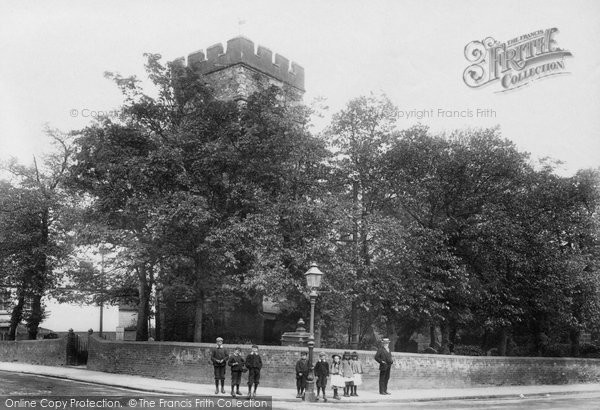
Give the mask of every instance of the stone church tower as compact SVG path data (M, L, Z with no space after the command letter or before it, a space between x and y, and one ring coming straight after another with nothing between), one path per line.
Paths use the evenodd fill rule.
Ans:
M207 83L211 85L217 98L224 100L245 101L254 92L268 86L275 85L283 89L284 98L293 103L301 101L304 90L304 70L301 66L262 46L256 48L252 41L244 37L237 37L228 41L226 45L218 44L190 54L187 58L180 58L174 62L191 68L204 76ZM203 341L213 341L216 336L224 337L227 343L244 343L279 344L283 326L277 318L279 311L268 299L250 300L237 297L230 300L221 298L208 298L203 307ZM195 317L195 303L179 292L168 289L161 291L159 313L158 340L193 341Z
M259 45L256 49L254 44L251 40L240 36L227 41L226 47L219 43L207 48L205 53L202 49L190 54L187 58L187 63L183 57L176 61L182 64L186 64L206 77L213 87L218 98L237 101L246 99L251 94L261 88L271 85L276 85L281 87L286 91L286 95L290 95L295 99L300 99L304 91L304 69L295 62L291 62L280 54L273 54L271 50Z

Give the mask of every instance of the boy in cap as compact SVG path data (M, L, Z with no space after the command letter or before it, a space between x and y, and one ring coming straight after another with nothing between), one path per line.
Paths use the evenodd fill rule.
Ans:
M239 387L241 380L241 375L244 369L244 359L241 355L241 349L238 347L236 347L233 354L227 362L231 369L231 393L232 397L236 397L236 394L241 395Z
M302 398L304 401L304 395L306 387L309 368L307 357L307 352L303 351L299 360L297 361L295 369L296 373L297 398Z
M382 340L382 347L379 348L374 358L380 364L379 387L379 393L383 395L387 395L392 394L387 391L388 382L390 377L390 372L393 361L392 355L389 346L390 341L387 337Z
M318 401L320 394L321 389L323 393L323 401L327 402L326 394L325 391L327 383L327 379L329 375L329 364L326 360L326 355L323 351L319 355L319 359L314 368L314 373L316 378L317 394L317 399Z
M260 371L262 367L262 360L258 352L258 346L253 344L251 353L246 357L246 361L245 363L248 370L248 392L247 399L250 399L252 397L256 397L256 393L257 387L259 383L260 377ZM251 391L252 386L254 386L253 393Z
M225 393L224 387L226 366L229 355L227 351L223 346L223 338L219 337L216 340L217 346L211 350L211 361L214 367L214 371L215 383L216 389L215 394L219 394L219 381L221 386L221 393Z

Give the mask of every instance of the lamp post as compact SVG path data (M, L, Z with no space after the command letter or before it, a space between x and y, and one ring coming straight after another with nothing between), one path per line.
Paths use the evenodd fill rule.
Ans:
M101 274L100 281L101 287L100 291L101 293L101 297L99 305L100 310L99 329L99 337L103 338L103 322L104 294L105 288L104 290L105 276L105 262L104 258L106 253L107 253L107 249L102 245L100 246L101 262Z
M305 274L307 285L310 290L310 295L309 293L311 307L310 320L310 334L308 343L309 351L309 373L307 379L307 400L310 402L316 402L314 374L313 356L314 344L314 312L316 299L318 295L317 290L320 286L323 273L317 267L316 263L312 263L310 269Z

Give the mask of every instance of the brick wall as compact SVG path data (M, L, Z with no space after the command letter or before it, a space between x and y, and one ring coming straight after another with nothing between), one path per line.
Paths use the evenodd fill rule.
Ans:
M66 338L60 338L58 339L13 341L0 341L0 361L7 362L18 362L35 364L53 366L64 366L66 362Z
M390 382L391 390L405 388L429 388L498 385L539 384L561 384L600 381L600 359L487 357L474 357L394 353L395 361ZM210 363L210 350L213 344L166 342L124 342L106 341L93 337L90 342L88 361L88 369L109 372L140 375L151 377L201 383L213 383L213 369ZM263 361L263 370L261 374L261 386L295 388L294 366L303 348L272 346L261 346L260 350ZM358 351L364 369L362 389L377 390L378 376L378 365L373 359L374 351ZM325 351L329 355L342 351L326 349L320 349L315 352ZM245 356L250 350L250 346L244 345L241 352ZM224 345L231 353L236 346ZM230 383L229 369L226 376L226 384ZM243 375L242 384L246 381Z

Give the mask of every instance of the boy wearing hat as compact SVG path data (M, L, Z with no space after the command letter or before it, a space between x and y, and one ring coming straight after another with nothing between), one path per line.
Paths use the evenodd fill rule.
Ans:
M375 360L380 364L379 389L379 393L383 395L389 395L388 388L388 383L390 376L390 372L393 361L392 355L389 346L390 341L387 337L382 340L382 347L380 347L375 355Z
M317 399L318 401L320 394L321 389L323 393L323 401L327 402L326 394L325 391L327 383L327 379L329 375L329 364L326 360L326 355L323 351L319 355L319 359L314 368L314 373L316 378L317 394Z
M221 393L225 393L224 385L225 377L226 366L229 355L227 351L223 346L223 338L219 337L216 340L217 346L211 350L211 361L214 367L214 371L215 383L216 389L215 394L219 394L219 381L221 386Z
M262 367L262 360L259 354L257 345L253 345L251 353L246 357L245 365L248 370L248 392L247 399L250 399L252 397L256 397L256 393L257 387L259 383L260 377L260 371ZM251 391L253 385L253 394Z
M303 351L299 360L297 361L295 369L296 373L297 398L302 398L304 401L304 395L306 387L309 368L307 357L307 352Z
M233 354L227 362L231 369L231 393L232 397L236 397L236 394L241 395L239 387L241 380L241 375L244 369L244 359L241 355L241 349L238 347L236 347Z

